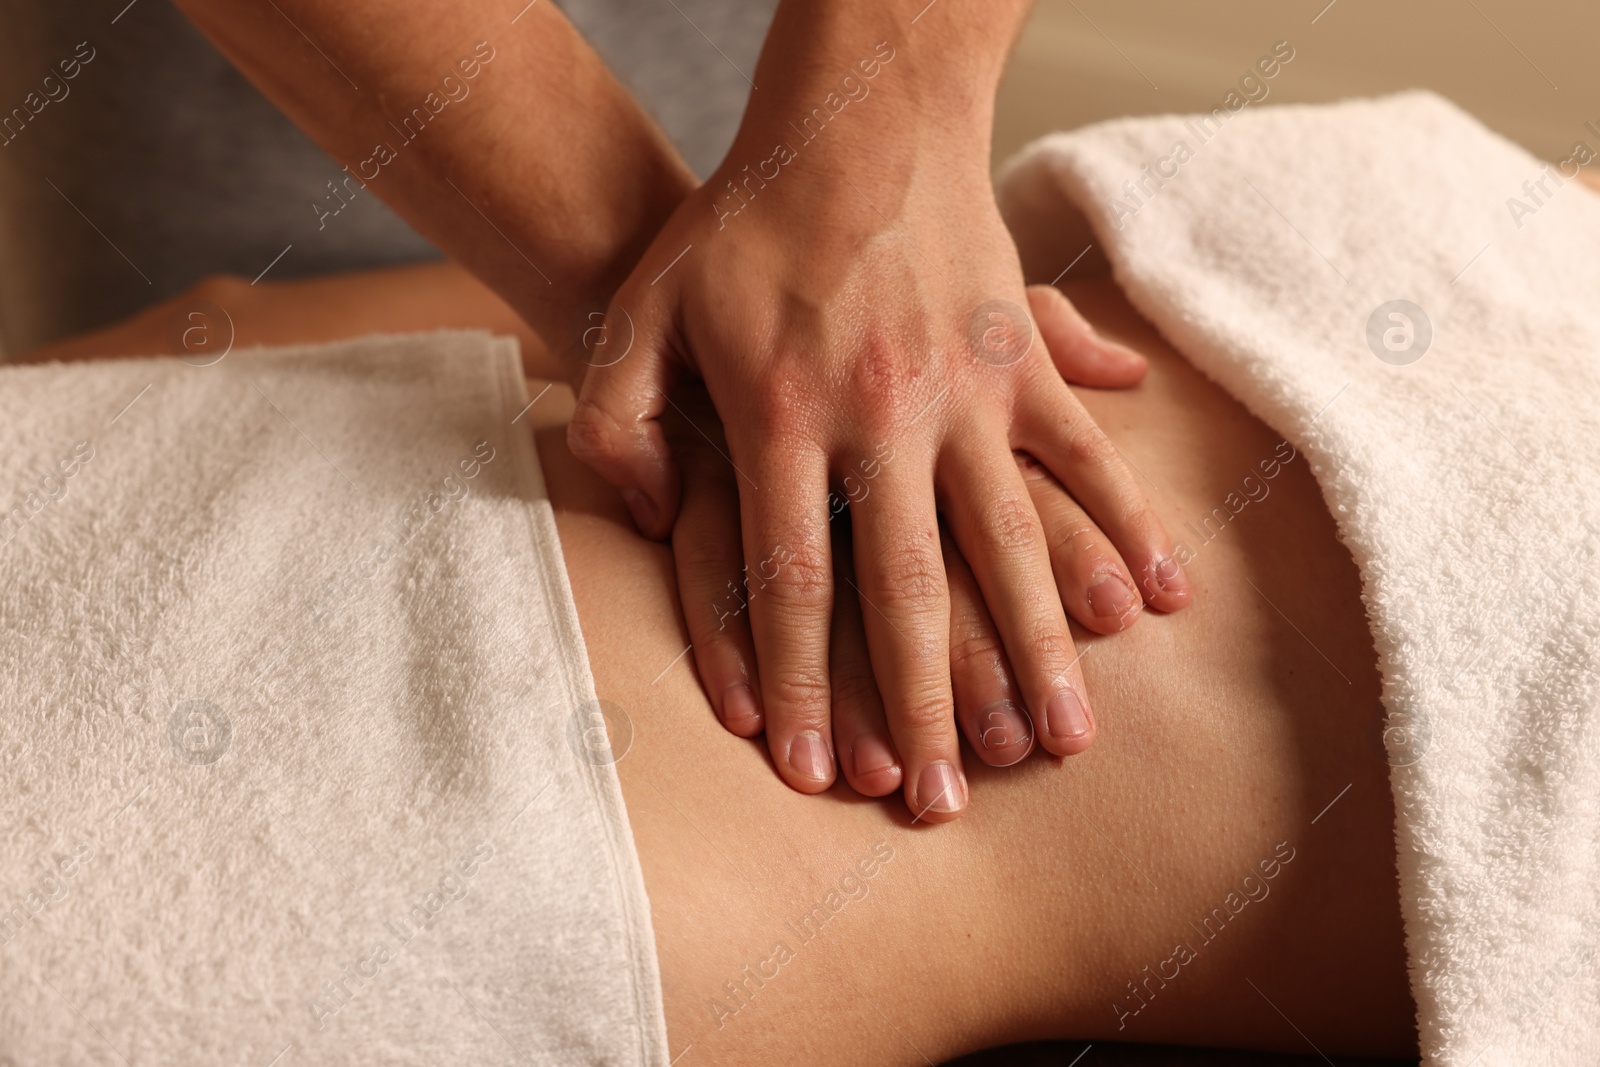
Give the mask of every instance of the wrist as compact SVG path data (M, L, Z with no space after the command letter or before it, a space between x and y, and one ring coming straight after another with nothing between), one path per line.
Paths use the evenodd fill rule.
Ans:
M464 104L412 134L405 109L419 94L391 86L376 95L381 154L373 158L375 174L359 171L387 201L410 208L406 216L434 243L490 286L547 344L573 376L582 374L580 344L587 308L605 306L665 222L697 183L665 136L559 11L547 4L529 8L518 33L474 51L480 68Z
M861 206L863 197L875 212L896 220L919 204L938 204L949 198L992 197L990 166L990 130L987 111L960 121L930 121L915 95L892 83L903 55L887 47L841 69L846 71L831 82L804 85L782 95L764 93L760 107L752 103L728 157L705 185L719 221L755 205L758 197L803 213L828 212L839 206Z
M535 305L526 312L560 359L582 362L581 337L588 328L588 312L605 309L614 293L629 276L668 220L698 183L665 142L655 143L655 130L646 128L637 139L629 139L617 158L627 162L596 171L577 197L572 198L560 209L564 221L540 234L552 286L527 286L526 297Z
M592 325L590 313L603 311L674 212L699 183L667 139L609 72L599 65L574 75L573 94L585 102L581 113L557 137L565 146L555 159L541 159L521 204L527 221L508 233L539 267L539 276L522 275L514 291L501 293L542 338L573 381L581 380L586 355L582 340Z
M1016 0L994 0L980 11L926 9L920 14L894 11L881 4L841 3L830 0L783 0L756 71L757 86L732 150L716 178L717 187L775 173L774 166L811 172L806 182L819 189L848 188L842 178L864 189L864 181L886 191L909 182L922 167L951 181L987 185L994 102L1006 52L1027 5Z

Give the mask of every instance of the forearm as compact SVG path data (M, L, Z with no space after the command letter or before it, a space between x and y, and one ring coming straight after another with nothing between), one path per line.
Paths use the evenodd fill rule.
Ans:
M488 284L566 358L569 377L582 369L575 359L585 311L604 304L667 217L693 185L693 178L652 123L552 3L537 2L511 23L513 12L486 18L484 7L464 0L436 3L353 0L334 5L316 0L177 0L185 11L267 96L348 169L345 184L369 187L427 237Z
M982 175L986 181L994 99L1007 55L1030 6L1028 0L1000 0L975 6L940 0L928 6L824 0L784 0L777 12L755 77L759 86L741 132L739 147L754 153L780 137L800 155L823 157L827 162L807 165L821 181L846 175L866 193L910 182L918 159L940 158L943 175Z

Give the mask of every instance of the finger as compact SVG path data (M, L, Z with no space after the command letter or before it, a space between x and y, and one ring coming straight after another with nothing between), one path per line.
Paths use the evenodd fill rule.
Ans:
M836 581L830 645L830 660L833 734L839 763L849 784L859 793L874 797L887 795L902 787L903 773L891 740L880 693L873 676L859 600L855 592L851 552L848 539L849 519L842 516L836 523L833 554Z
M1144 605L1128 569L1109 539L1043 466L1027 454L1017 454L1016 461L1043 527L1058 590L1068 614L1086 628L1102 634L1116 633L1134 624Z
M800 792L815 793L829 788L836 774L831 726L828 662L832 592L831 556L826 523L827 467L822 453L791 447L769 440L758 449L742 449L734 455L759 454L763 459L752 465L753 477L739 476L750 619L755 645L769 750L783 780Z
M899 470L896 477L880 477L851 506L857 586L873 669L883 696L889 729L903 765L905 798L916 820L943 821L954 817L967 806L967 783L962 772L948 664L950 608L939 541L935 501L926 479L916 480L913 471Z
M1000 636L1032 721L1043 726L1038 739L1048 751L1064 757L1086 749L1093 740L1093 721L1066 618L1051 572L1048 552L1039 518L1009 450L997 448L991 434L985 447L983 434L968 434L949 450L940 470L941 499L949 503L943 509L960 550L970 564Z
M1102 337L1059 290L1050 285L1032 285L1027 291L1030 310L1038 326L1041 338L1061 376L1067 381L1084 386L1106 388L1131 387L1141 381L1149 368L1145 357L1126 346Z
M613 301L606 314L604 326L587 331L585 350L592 354L568 428L569 450L620 491L641 532L648 537L663 539L671 529L679 501L679 476L658 419L668 405L674 370L668 357L667 331L670 318L661 297L631 301L626 290Z
M672 538L679 592L701 683L725 728L740 737L754 737L764 728L757 693L754 643L749 629L748 599L740 540L738 494L730 462L720 453L721 431L708 401L701 393L697 400L684 397L681 412L669 411L663 423L683 474L683 496Z
M1136 482L1133 472L1119 452L1066 386L1052 382L1046 387L1023 390L1013 423L1013 448L1029 453L1051 471L1110 540L1133 577L1144 603L1163 611L1178 611L1191 600L1191 587L1175 557L1173 542Z
M942 548L951 601L951 671L957 721L976 755L992 766L1009 766L1023 760L1033 748L1034 730L1006 659L1001 639L984 605L975 577L951 538L942 535Z

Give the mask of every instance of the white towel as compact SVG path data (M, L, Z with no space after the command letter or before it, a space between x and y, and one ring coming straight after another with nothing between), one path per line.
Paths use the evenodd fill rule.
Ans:
M231 355L210 368L150 360L0 370L0 588L0 1064L597 1064L660 1067L668 1061L654 944L643 887L542 480L522 410L527 403L514 342L460 332Z
M1111 122L1039 141L1006 169L1001 204L1038 281L1050 279L1091 240L1104 249L1128 298L1187 358L1308 455L1343 540L1359 566L1385 687L1403 909L1422 1050L1430 1065L1593 1064L1600 1052L1600 738L1596 662L1600 646L1600 462L1600 198L1430 94L1410 93L1382 100ZM1600 148L1600 128L1573 129L1575 162Z

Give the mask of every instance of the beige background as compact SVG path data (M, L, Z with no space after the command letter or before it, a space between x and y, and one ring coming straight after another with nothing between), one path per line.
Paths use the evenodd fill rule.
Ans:
M1297 55L1270 84L1269 102L1321 102L1419 87L1436 90L1545 159L1562 159L1580 137L1600 151L1600 135L1584 129L1585 120L1600 126L1600 4L1588 0L1334 0L1153 0L1039 0L1013 58L999 98L995 142L996 163L1041 134L1111 117L1213 108L1254 62L1280 40L1289 40Z
M1561 159L1580 137L1600 151L1600 135L1583 127L1588 120L1600 127L1600 4L1592 0L1121 0L1119 0L1038 0L1011 62L998 102L994 147L997 164L1036 136L1115 116L1209 109L1279 40L1289 40L1297 55L1270 83L1267 102L1319 102L1419 87L1435 89L1545 159ZM941 0L946 3L981 3L985 0Z

